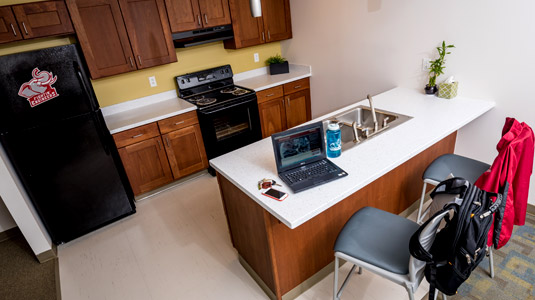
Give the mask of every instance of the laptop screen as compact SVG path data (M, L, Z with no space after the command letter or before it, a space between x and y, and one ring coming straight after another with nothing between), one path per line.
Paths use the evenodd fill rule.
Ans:
M313 124L286 131L272 136L273 145L277 162L278 169L287 169L301 165L313 159L321 159L325 157L324 150L323 132L322 123L318 122Z

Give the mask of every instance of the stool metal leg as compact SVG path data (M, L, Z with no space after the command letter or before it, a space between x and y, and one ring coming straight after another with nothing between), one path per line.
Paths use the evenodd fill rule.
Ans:
M334 275L333 294L333 300L338 300L337 294L338 288L337 289L338 283L338 279L339 263L339 259L336 255L335 257L335 266Z
M494 278L494 274L493 259L493 254L492 247L493 246L489 247L489 261L490 273L490 277L493 278Z
M423 185L422 193L418 210L417 221L418 225L422 223L423 216L422 215L423 206L425 198L427 182L426 183L424 180Z

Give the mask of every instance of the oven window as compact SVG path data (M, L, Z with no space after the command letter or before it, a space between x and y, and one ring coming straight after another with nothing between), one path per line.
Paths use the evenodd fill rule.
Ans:
M241 109L237 110L229 110L228 114L217 117L213 119L216 136L217 141L221 141L246 132L250 131L250 118L248 109Z

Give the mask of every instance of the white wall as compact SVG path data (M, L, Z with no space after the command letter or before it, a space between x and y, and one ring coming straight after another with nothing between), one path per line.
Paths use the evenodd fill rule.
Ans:
M427 80L427 74L421 70L423 57L436 58L436 48L443 40L456 46L447 57L444 79L449 75L455 75L459 82L459 94L468 97L492 99L498 104L494 109L460 130L455 152L491 163L497 153L495 149L506 117L514 117L535 127L535 74L535 20L533 16L535 1L529 0L510 1L492 0L452 0L448 1L428 0L343 0L333 1L311 0L291 0L293 34L294 38L281 44L282 54L292 63L311 64L313 74L311 82L313 116L318 116L358 100L364 99L368 93L373 95L397 86L422 89ZM529 203L535 204L535 175L531 178Z
M10 229L16 227L16 223L15 222L11 216L1 197L0 198L0 233Z

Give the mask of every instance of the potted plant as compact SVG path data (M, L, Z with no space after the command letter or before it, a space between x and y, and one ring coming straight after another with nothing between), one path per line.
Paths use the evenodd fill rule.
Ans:
M429 75L429 81L425 88L425 93L431 95L436 93L438 89L436 85L436 81L437 77L444 73L445 65L445 55L452 53L447 51L448 48L454 48L454 45L446 45L444 40L441 46L437 48L439 54L439 58L430 62Z
M276 56L272 56L267 59L266 62L269 66L271 75L287 73L289 73L289 68L288 61L279 54L274 55Z

